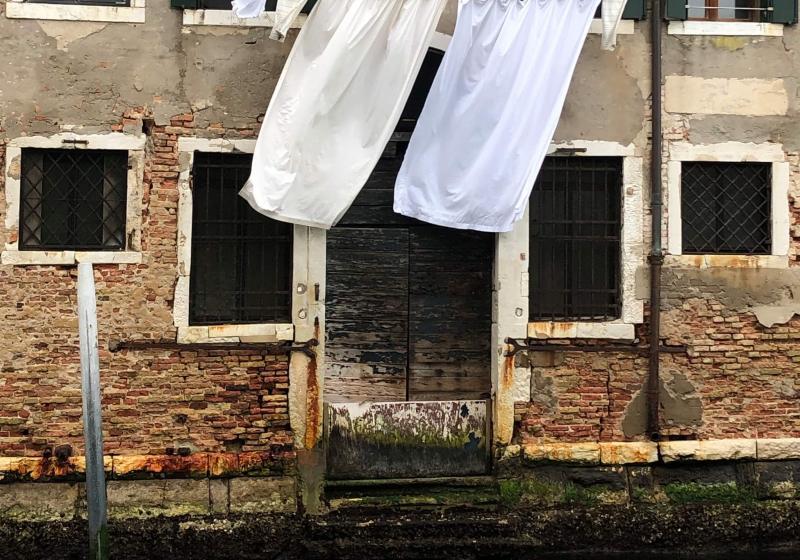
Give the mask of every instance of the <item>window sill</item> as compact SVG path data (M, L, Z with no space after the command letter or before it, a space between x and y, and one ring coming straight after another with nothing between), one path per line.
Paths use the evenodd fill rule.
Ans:
M200 9L196 10L186 9L183 12L183 26L219 26L240 27L269 28L273 27L275 22L275 12L263 12L259 17L255 18L240 19L234 15L232 10L214 10ZM302 14L291 24L290 29L296 29L301 28L307 17L305 14Z
M6 4L6 17L12 19L27 19L73 21L102 22L145 23L145 0L131 0L131 7L100 6L35 3L23 2L19 0L9 0Z
M772 23L744 22L687 21L670 21L668 27L668 35L699 35L722 36L765 36L782 37L784 33L784 25Z
M528 323L527 333L529 338L540 339L598 339L621 340L635 340L635 325L621 322L555 322L541 321Z
M621 20L620 24L617 31L617 35L632 35L634 32L634 20ZM602 19L594 19L591 24L589 32L591 34L602 34Z
M250 343L267 343L294 340L294 327L291 323L279 324L216 325L212 326L184 326L178 327L177 342L181 344L208 343L229 343L233 342Z
M665 266L705 269L712 268L757 269L784 269L789 268L789 257L777 255L666 255Z
M143 261L141 252L133 251L31 251L6 250L0 256L0 262L4 265L22 266L55 265L70 266L78 263L109 264L139 264Z

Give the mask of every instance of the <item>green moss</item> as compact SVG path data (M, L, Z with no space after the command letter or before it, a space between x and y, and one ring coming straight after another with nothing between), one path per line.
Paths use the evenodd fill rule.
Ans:
M561 486L555 483L536 479L505 479L498 482L500 500L501 504L507 507L513 507L524 503L535 504L551 504L563 500L563 490Z
M724 483L703 484L697 483L674 483L664 486L664 492L671 502L680 504L709 502L724 503L745 503L754 501L756 497L755 489L748 487L740 487L734 482Z

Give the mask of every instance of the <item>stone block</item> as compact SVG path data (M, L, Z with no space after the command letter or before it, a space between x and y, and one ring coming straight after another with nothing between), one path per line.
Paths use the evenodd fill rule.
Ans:
M595 443L576 443L572 444L527 444L522 447L524 462L555 462L588 464L599 464L601 460L600 444Z
M115 481L107 481L107 494L109 513L110 517L121 518L156 516L164 512L164 496L165 480L137 480Z
M230 513L294 513L297 507L295 481L290 478L276 478L242 477L229 480Z
M209 479L173 479L164 481L164 491L163 514L168 516L209 514L211 508L210 497Z
M750 459L756 459L756 439L728 439L727 440L681 441L665 442L659 443L659 449L662 461L666 463L678 461L724 461Z
M785 438L781 439L761 439L757 440L757 458L760 460L783 460L800 459L800 438Z
M12 483L0 485L0 519L22 521L54 521L74 518L78 496L78 485L66 483Z
M213 514L219 514L223 515L229 512L228 498L229 490L229 480L213 479L209 479L209 500L210 512Z
M616 442L612 443L600 443L601 462L604 464L621 465L632 464L646 464L658 462L658 444L651 442Z

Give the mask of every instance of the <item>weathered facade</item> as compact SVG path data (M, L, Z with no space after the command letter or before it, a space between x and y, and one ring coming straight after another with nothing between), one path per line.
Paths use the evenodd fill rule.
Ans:
M157 511L187 513L319 510L324 488L326 404L399 401L489 400L481 444L492 454L486 471L501 474L540 463L600 466L629 481L629 469L663 468L668 462L775 461L792 472L800 454L800 204L800 108L798 102L800 27L777 22L673 20L663 26L664 263L661 335L660 444L647 429L650 214L651 44L648 20L625 19L615 52L602 51L596 24L584 47L555 139L544 191L556 193L565 183L587 197L537 199L528 218L509 234L466 238L404 222L385 210L407 130L400 127L369 187L344 225L329 232L303 227L257 233L230 252L211 253L230 231L214 230L215 210L236 202L234 189L209 202L242 164L224 156L252 153L259 124L296 34L283 43L268 41L270 13L253 22L238 22L225 10L191 9L204 3L131 0L129 7L77 6L0 0L0 215L0 341L0 507L19 503L25 480L68 485L82 477L82 426L76 307L76 262L94 262L97 281L105 446L111 503L120 514L153 504L135 485L157 485ZM109 233L94 247L51 248L42 233L36 185L49 149L80 166L73 153L126 153L124 200L115 198L120 243ZM230 271L252 260L267 237L284 244L272 254L257 254L273 284L257 293L248 274ZM448 2L432 46L432 70L454 27L457 1ZM67 515L81 507L78 486L53 500L51 513ZM547 236L556 207L572 209L559 218L588 226ZM540 346L509 357L507 338ZM214 285L233 293L231 301L213 300ZM794 496L794 474L780 488Z

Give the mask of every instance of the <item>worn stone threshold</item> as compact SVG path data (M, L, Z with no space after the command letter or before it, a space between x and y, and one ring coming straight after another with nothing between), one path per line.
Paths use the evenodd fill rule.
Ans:
M489 476L472 476L468 477L442 477L418 478L374 479L338 480L328 480L325 484L326 488L361 488L384 487L405 487L439 485L454 486L488 486L495 485L496 481L495 477Z

